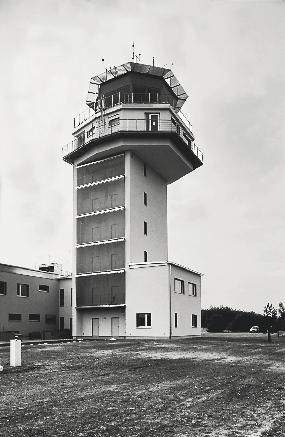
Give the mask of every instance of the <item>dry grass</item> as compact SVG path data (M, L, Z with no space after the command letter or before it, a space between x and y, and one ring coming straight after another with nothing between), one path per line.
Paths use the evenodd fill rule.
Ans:
M167 341L98 341L57 345L23 346L23 367L12 369L5 365L8 361L8 348L0 348L0 361L5 367L0 377L0 436L120 436L233 437L237 436L260 437L285 437L285 383L285 338L275 339L272 344L266 343L266 337L261 335L241 336L227 334L222 336L206 336L199 339L191 339Z

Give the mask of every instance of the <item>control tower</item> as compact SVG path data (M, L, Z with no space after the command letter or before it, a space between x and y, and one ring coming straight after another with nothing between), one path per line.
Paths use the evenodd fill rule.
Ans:
M74 167L74 207L73 336L101 337L165 337L199 335L201 322L201 275L193 270L168 261L167 238L167 186L201 166L203 162L203 155L196 145L191 125L181 113L181 108L188 97L172 70L133 62L128 62L91 78L87 100L88 110L74 118L73 142L64 149L64 160Z

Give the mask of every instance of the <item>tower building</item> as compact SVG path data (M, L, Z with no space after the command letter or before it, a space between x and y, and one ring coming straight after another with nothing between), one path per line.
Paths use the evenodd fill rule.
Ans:
M88 110L74 118L73 142L64 149L64 160L74 166L74 223L73 336L169 337L200 334L200 320L201 274L168 261L167 236L167 186L202 165L203 155L196 145L190 124L181 113L181 108L188 96L171 70L132 62L128 62L91 78L87 100Z

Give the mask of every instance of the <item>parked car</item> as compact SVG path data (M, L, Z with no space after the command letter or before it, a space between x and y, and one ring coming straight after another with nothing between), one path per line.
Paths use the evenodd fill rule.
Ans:
M259 330L259 326L253 326L250 328L250 332L253 333L257 333L261 330Z

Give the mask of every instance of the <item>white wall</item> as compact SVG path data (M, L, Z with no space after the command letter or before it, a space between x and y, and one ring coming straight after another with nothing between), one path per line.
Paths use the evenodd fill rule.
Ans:
M166 263L157 267L145 266L137 268L130 268L126 275L126 337L169 337L170 333L170 310L169 287L168 267ZM152 324L151 328L136 328L136 313L151 313Z
M70 277L66 278L61 278L59 281L59 290L64 288L64 306L62 307L59 306L59 317L64 317L64 329L70 329L70 320L72 317L73 295L72 297L72 279L73 278ZM59 294L58 296L58 306L59 304ZM58 325L59 327L59 323L58 321Z
M106 337L111 336L111 317L119 317L119 336L125 336L125 313L124 309L113 308L103 309L105 308L100 309L98 308L93 310L85 310L77 311L77 318L78 322L77 329L77 336L92 336L92 318L99 318L99 336Z
M148 255L147 261L167 261L167 186L164 180L148 165L146 167L146 176L144 176L144 162L137 157L134 153L128 152L126 158L126 223L126 239L128 239L128 257L126 257L126 262L144 262L144 251L147 251ZM144 221L147 221L147 235L144 235ZM144 205L144 192L147 192L147 206Z
M179 267L171 265L169 265L170 271L171 297L171 313L172 335L173 336L201 335L201 276ZM175 278L183 280L185 287L185 294L179 294L174 291L174 280ZM197 297L189 296L188 289L188 282L196 283L197 289ZM192 314L196 314L198 318L197 328L192 328ZM178 324L176 329L174 326L175 312L178 316Z

